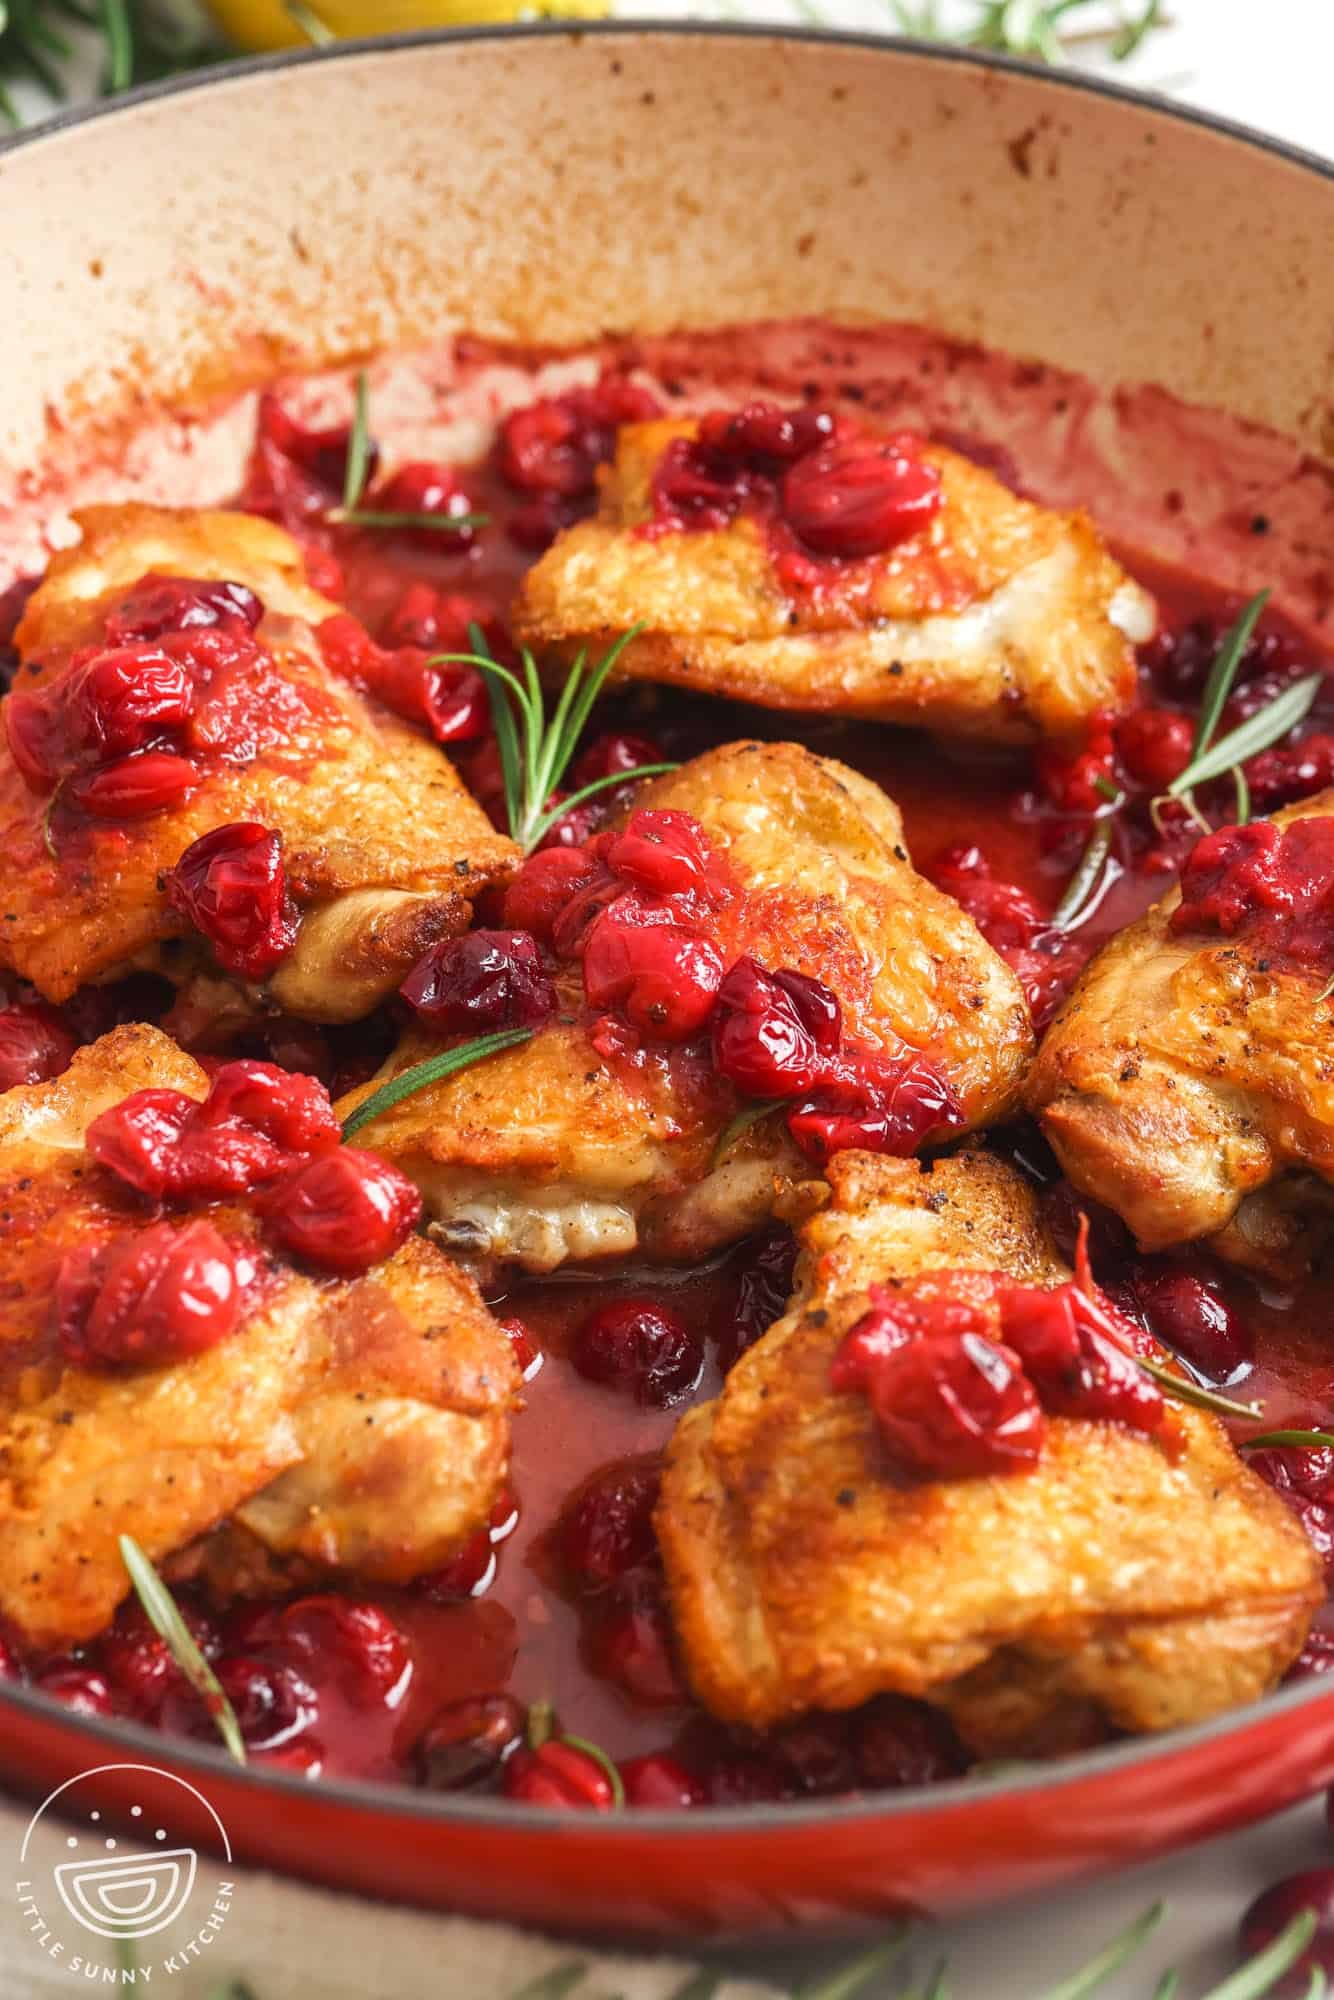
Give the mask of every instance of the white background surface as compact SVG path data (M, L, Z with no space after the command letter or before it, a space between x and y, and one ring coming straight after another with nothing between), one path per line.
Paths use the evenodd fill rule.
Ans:
M1237 1915L1257 1891L1284 1874L1334 1861L1320 1808L1314 1804L1247 1833L1064 1896L964 1923L924 1940L914 1956L919 1978L943 1950L951 1955L955 2000L1036 2000L1156 1898L1168 1898L1169 1915L1153 1942L1125 1973L1098 1991L1108 2000L1147 2000L1167 1965L1183 1969L1181 2000L1193 2000L1230 1967ZM534 1969L518 1941L343 1902L338 1910L308 1892L242 1878L229 1924L226 1969L244 1971L258 2000L348 1992L390 2000L500 2000ZM1334 0L1170 0L1174 24L1150 39L1133 62L1114 73L1327 154L1334 150ZM40 1963L15 1927L4 1867L0 1874L0 1996L80 1990L67 1974L47 1988ZM735 1973L768 1974L781 1986L838 1961L833 1954L791 1949L727 1961ZM893 23L884 0L821 0L820 11L830 24L884 32ZM590 1982L592 1994L655 1997L673 1990L661 1971L636 1975L622 1964ZM664 0L621 0L618 13L645 17L715 11ZM781 0L755 7L740 0L726 11L761 19L802 18ZM219 1968L178 1988L154 1979L151 1991L211 1993ZM0 1848L7 1848L23 1817L0 1816ZM899 1973L866 1997L881 2000L901 1990ZM698 1941L681 1938L678 1949L687 1956ZM966 0L960 0L959 19L972 17Z

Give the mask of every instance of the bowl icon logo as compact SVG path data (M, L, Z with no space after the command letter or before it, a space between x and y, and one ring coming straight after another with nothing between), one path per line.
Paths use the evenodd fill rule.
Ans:
M59 1895L68 1913L85 1928L105 1938L145 1938L165 1928L183 1911L195 1882L197 1858L194 1848L184 1847L151 1854L69 1861L57 1865L53 1871Z

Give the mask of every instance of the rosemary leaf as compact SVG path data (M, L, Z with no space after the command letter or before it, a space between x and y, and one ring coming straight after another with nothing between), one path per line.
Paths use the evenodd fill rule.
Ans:
M229 1754L242 1766L248 1761L234 1710L222 1687L199 1648L171 1594L137 1541L126 1533L118 1538L121 1558L147 1618L166 1645L179 1670L203 1702Z
M1098 821L1064 892L1049 921L1053 929L1069 929L1085 916L1101 882L1109 860L1113 834L1113 817L1109 815Z
M359 370L356 378L354 394L354 413L346 451L342 511L344 515L355 510L364 492L370 463L370 449L368 380L365 370Z
M591 782L565 797L555 806L547 810L532 828L529 837L529 849L538 846L553 826L570 811L590 798L606 790L640 782L654 776L665 774L680 768L676 761L664 761L609 774Z
M1334 1433L1322 1430L1279 1429L1253 1435L1238 1441L1241 1449L1253 1449L1277 1447L1324 1448L1334 1447Z
M1154 1991L1153 2000L1176 2000L1181 1976L1174 1968L1163 1975Z
M1146 1910L1090 1962L1042 1996L1042 2000L1084 2000L1084 1996L1092 1993L1137 1952L1160 1923L1165 1913L1166 1904L1160 1900Z
M1134 55L1150 33L1167 23L1162 0L1149 0L1141 14L1127 23L1112 41L1110 52L1114 60L1124 62Z
M1206 1995L1203 2000L1262 2000L1262 1996L1269 1994L1283 1976L1302 1956L1315 1931L1317 1920L1314 1911L1307 1910L1299 1913L1272 1942Z
M1208 748L1221 713L1230 695L1236 675L1259 619L1269 600L1270 592L1265 588L1248 603L1221 642L1202 693L1191 752L1192 761Z
M385 511L344 506L330 510L324 518L332 524L391 530L411 528L451 534L469 531L488 525L491 517L485 513L448 514L405 511Z
M583 1737L561 1732L559 1741L569 1745L589 1758L603 1771L611 1788L613 1809L624 1809L626 1802L624 1786L619 1769L606 1752L598 1745Z
M668 2000L715 2000L722 1982L720 1976L706 1971L701 1971L690 1978L670 1996Z
M530 1027L503 1031L478 1038L426 1059L395 1076L355 1107L342 1124L342 1140L347 1141L365 1126L408 1097L482 1060L531 1040L534 1031Z
M908 1940L910 1926L903 1924L894 1928L886 1940L830 1975L802 1985L793 1996L793 2000L850 2000L864 1988L869 1981L892 1966L902 1954Z
M1203 752L1189 764L1167 788L1165 797L1179 799L1199 786L1225 774L1278 741L1305 718L1326 678L1317 672L1302 678Z
M1251 817L1251 802L1250 789L1243 767L1239 764L1233 767L1232 775L1236 797L1235 823L1239 826L1249 824Z
M1143 1356L1137 1356L1140 1367L1157 1381L1172 1399L1230 1418L1254 1421L1263 1417L1263 1409L1259 1404L1234 1401L1175 1373L1163 1364Z
M710 1162L710 1172L720 1166L745 1131L782 1107L783 1099L758 1100L743 1107L727 1124L715 1145Z
M284 10L295 25L313 46L320 47L329 45L336 39L335 35L312 6L305 0L283 0Z
M514 1991L507 2000L564 2000L582 1983L590 1968L586 1961L568 1961Z
M128 89L133 80L135 68L134 37L127 0L100 0L100 13L107 50L106 90L111 95Z
M528 1747L535 1750L552 1737L556 1730L556 1722L553 1704L548 1700L543 1699L532 1702L528 1710L525 1733Z

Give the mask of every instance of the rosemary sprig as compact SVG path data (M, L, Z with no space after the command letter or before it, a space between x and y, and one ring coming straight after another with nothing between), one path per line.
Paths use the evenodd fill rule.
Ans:
M532 654L524 649L520 676L495 660L478 625L468 628L472 653L437 655L437 663L469 665L482 673L487 685L501 766L508 827L512 837L525 854L532 852L561 817L600 792L679 768L674 762L661 762L603 776L550 805L605 683L625 648L642 628L636 624L616 641L592 669L583 650L571 666L551 716L547 717L542 686Z
M1278 1429L1264 1432L1239 1440L1240 1449L1253 1449L1277 1447L1323 1448L1334 1447L1334 1433L1322 1430Z
M1203 2000L1262 2000L1301 1957L1315 1932L1317 1920L1314 1911L1307 1910L1299 1913L1285 1929L1263 1949L1205 1996ZM1313 1983L1305 2000L1316 2000L1322 1987Z
M325 511L324 519L331 524L380 529L424 528L437 533L455 534L486 526L490 518L486 513L438 514L406 510L383 510L362 507L372 461L368 376L363 368L355 378L353 418L348 437L341 504Z
M568 1961L539 1976L513 1992L508 2000L565 2000L583 1981L589 1970L587 1961Z
M902 1924L893 1929L885 1941L851 1961L830 1975L805 1983L796 1990L792 2000L850 2000L864 1988L869 1981L890 1968L901 1956L908 1942L911 1926Z
M126 1533L119 1537L120 1555L148 1621L164 1641L178 1669L203 1702L229 1754L240 1765L247 1763L245 1747L233 1707L190 1631L170 1591L136 1540Z
M355 1107L343 1122L342 1136L345 1143L361 1129L408 1097L447 1077L503 1051L529 1041L535 1031L526 1028L501 1031L478 1038L426 1059L395 1076Z
M1167 24L1162 0L1149 0L1138 12L1117 8L1117 19L1105 25L1073 32L1066 25L1067 17L1086 10L1093 0L1030 0L971 0L979 16L971 28L955 29L944 24L938 0L888 0L900 31L924 40L954 40L969 46L1055 64L1063 60L1073 46L1084 40L1106 45L1114 61L1125 61L1136 52L1152 31Z
M1218 741L1193 758L1161 797L1180 800L1199 786L1225 775L1274 743L1305 718L1326 678L1317 672L1300 679Z
M722 1982L720 1975L707 1972L700 1972L690 1978L670 1996L670 2000L715 2000Z
M1089 915L1102 886L1111 851L1114 823L1120 807L1114 807L1111 813L1100 816L1060 900L1049 921L1053 929L1072 929L1083 918Z
M367 373L364 369L357 372L354 388L354 412L345 456L342 508L344 515L356 509L365 489L371 460L371 442L369 424L369 394Z
M484 512L451 514L339 507L327 511L325 519L334 524L391 530L395 529L420 528L443 533L461 533L489 525L490 515Z
M1147 1909L1090 1961L1043 1996L1041 2000L1083 2000L1105 1982L1111 1975L1136 1954L1161 1922L1166 1910L1166 1903L1160 1900Z
M1263 1407L1256 1403L1243 1403L1226 1397L1174 1372L1163 1364L1143 1356L1136 1356L1139 1366L1158 1382L1167 1394L1175 1400L1235 1420L1255 1421L1263 1417Z
M23 121L6 85L26 76L55 103L68 96L61 68L76 52L56 18L98 32L104 52L100 89L108 95L164 75L205 65L230 53L203 20L202 11L171 9L154 0L0 0L0 120L16 127Z

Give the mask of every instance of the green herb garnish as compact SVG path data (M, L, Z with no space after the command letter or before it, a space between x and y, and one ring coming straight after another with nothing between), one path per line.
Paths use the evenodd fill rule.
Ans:
M1215 1414L1235 1420L1255 1421L1264 1415L1261 1405L1235 1401L1177 1374L1161 1363L1143 1356L1136 1356L1139 1366L1155 1380L1174 1400L1210 1411Z
M343 1141L351 1139L360 1129L408 1097L472 1065L530 1040L535 1030L524 1028L501 1031L478 1038L426 1059L395 1076L359 1104L342 1123Z
M367 371L359 370L355 380L353 418L348 437L341 505L325 511L324 519L331 524L380 529L421 528L454 535L487 525L490 516L483 513L437 514L416 511L384 510L362 507L372 459Z
M1089 914L1101 891L1110 856L1116 813L1115 809L1098 821L1061 898L1049 921L1052 929L1070 929Z
M1205 1996L1205 2000L1261 2000L1261 1996L1268 1994L1304 1953L1316 1929L1317 1920L1314 1912L1307 1910L1302 1912L1265 1948ZM1314 1993L1308 1992L1307 2000L1315 2000L1321 1989L1316 1985Z
M1167 1905L1161 1900L1146 1910L1087 1964L1042 1996L1042 2000L1082 2000L1097 1989L1117 1970L1138 1952L1163 1919Z
M124 1533L119 1538L120 1555L148 1621L164 1641L176 1666L203 1702L229 1754L241 1766L247 1763L246 1751L233 1707L190 1631L174 1599L148 1557L133 1537Z
M514 1991L508 2000L564 2000L582 1983L590 1968L586 1961L568 1961Z
M1140 9L1117 8L1117 19L1108 25L1070 30L1069 21L1076 13L1086 14L1092 0L971 0L979 17L970 29L946 26L937 0L888 0L899 30L924 40L957 41L963 45L1056 64L1065 59L1072 48L1083 41L1105 46L1114 60L1123 62L1135 53L1153 30L1166 24L1163 0L1150 0Z
M230 53L202 17L202 11L171 9L152 0L0 0L0 119L16 127L23 121L5 86L23 77L36 84L54 102L63 102L68 94L61 68L77 53L59 21L98 33L104 52L100 91L109 95L158 77L206 65Z
M558 1740L585 1755L601 1769L611 1788L613 1809L624 1809L626 1802L624 1786L619 1769L607 1753L600 1746L585 1738L560 1731Z
M892 1931L885 1942L864 1953L832 1974L801 1985L792 2000L850 2000L873 1978L885 1971L899 1959L908 1941L909 1926L904 1924Z
M1334 1447L1334 1433L1321 1430L1279 1429L1254 1435L1238 1441L1241 1449L1281 1447L1320 1448Z
M386 529L422 528L436 532L459 533L487 526L491 517L485 513L464 513L452 514L339 507L329 511L324 518L334 524Z
M1275 743L1305 718L1326 678L1322 674L1315 673L1298 680L1262 708L1196 757L1172 782L1163 797L1181 801L1198 786L1225 775Z

